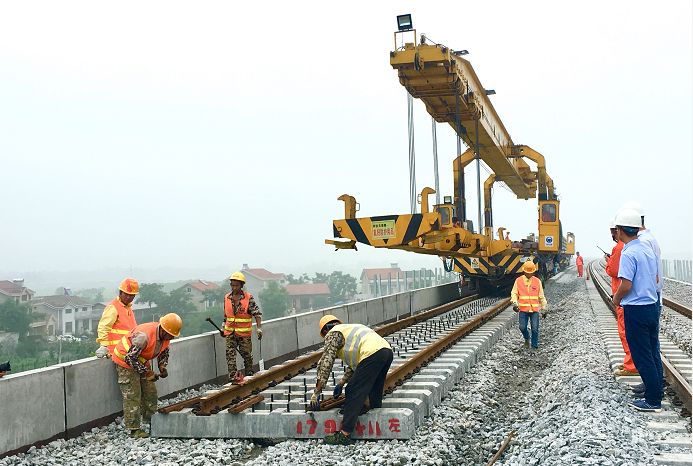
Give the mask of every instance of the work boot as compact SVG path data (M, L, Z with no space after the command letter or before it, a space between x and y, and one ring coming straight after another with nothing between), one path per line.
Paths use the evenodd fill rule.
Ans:
M354 443L354 440L350 438L350 436L343 434L340 430L334 434L326 436L324 439L324 444L339 445L349 445Z
M614 371L614 376L638 376L639 374L640 373L636 370L637 371L631 371L623 369L619 369Z
M146 432L140 429L135 429L130 431L130 437L135 438L148 438L149 434Z
M529 340L525 340L524 343L524 347L525 349L529 349L530 347L530 342Z

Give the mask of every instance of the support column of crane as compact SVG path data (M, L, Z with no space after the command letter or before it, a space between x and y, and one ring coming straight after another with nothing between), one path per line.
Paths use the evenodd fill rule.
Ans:
M432 140L433 150L434 172L434 177L436 196L436 204L440 204L440 196L439 177L438 164L437 141L436 123L435 118L431 117L432 123Z
M410 207L412 215L416 213L416 206L417 194L416 190L415 167L414 125L413 116L413 96L407 91L408 130L409 150L409 172L410 194Z

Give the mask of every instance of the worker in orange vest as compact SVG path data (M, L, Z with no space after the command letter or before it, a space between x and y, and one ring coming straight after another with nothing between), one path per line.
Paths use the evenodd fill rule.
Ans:
M223 332L226 340L226 356L230 383L238 383L242 381L244 376L249 376L253 374L252 338L252 318L256 320L256 331L258 340L262 340L261 318L262 314L252 295L242 289L246 282L244 274L240 272L235 272L228 278L232 292L224 296L224 310L225 320ZM237 370L236 361L236 351L239 352L244 361L244 374Z
M639 375L631 356L630 350L625 333L625 329L624 310L622 306L617 306L616 310L618 334L622 344L625 353L623 363L618 365L613 375L622 376L628 376ZM617 244L613 247L611 255L605 255L606 262L605 271L611 278L611 282L612 296L617 292L621 280L618 278L619 266L624 243L616 238L617 230L614 221L611 221L609 227L612 238Z
M578 277L583 277L583 270L584 260L582 256L581 257L579 252L577 252L576 255L576 264L578 273Z
M537 266L530 259L523 264L522 269L523 274L515 280L511 293L511 301L514 311L519 313L518 317L520 330L525 340L524 344L525 348L530 348L530 335L527 330L528 321L531 325L531 347L537 350L539 343L539 314L545 319L548 307L541 281L533 275L537 270Z
M99 358L111 357L113 349L123 336L126 335L137 325L132 307L132 303L139 291L139 283L133 278L126 278L120 283L119 290L119 295L108 304L104 309L97 328L97 336L96 340L100 345L95 354Z
M150 435L141 428L141 420L149 423L153 414L156 412L158 399L156 387L154 383L159 377L164 378L168 376L167 368L169 356L169 344L172 339L179 336L182 328L182 320L176 313L170 313L161 317L159 322L151 322L139 325L134 328L115 345L112 357L113 362L117 364L118 383L123 397L124 426L130 430L131 437L138 438L144 438ZM155 374L151 366L151 361L157 357L159 375Z

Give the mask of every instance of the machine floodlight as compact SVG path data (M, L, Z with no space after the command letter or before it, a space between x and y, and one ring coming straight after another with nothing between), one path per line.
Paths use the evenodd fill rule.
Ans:
M402 15L398 15L397 18L398 30L401 31L408 31L413 29L411 14L406 14Z
M453 51L454 54L460 56L467 55L469 52L465 49L466 50L461 50Z
M496 93L496 91L491 89L487 90L485 92L487 96L491 95L495 95Z
M444 203L447 204L452 204L452 196L444 196Z

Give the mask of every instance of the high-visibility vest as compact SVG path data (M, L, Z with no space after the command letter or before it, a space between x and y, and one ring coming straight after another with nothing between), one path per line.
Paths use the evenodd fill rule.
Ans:
M539 293L541 286L540 280L533 275L530 280L529 286L525 283L524 276L521 276L516 279L518 305L521 311L526 312L538 312L541 308L541 303Z
M108 304L114 306L117 312L117 318L107 336L107 340L101 342L102 346L107 346L110 353L112 354L114 347L119 343L123 336L128 334L137 325L134 313L131 307L124 305L117 297Z
M168 347L170 342L167 340L161 340L159 351L155 353L157 340L157 334L159 326L158 322L150 322L148 323L140 324L130 331L128 335L122 337L120 341L115 347L113 351L113 361L122 367L131 369L131 366L125 361L125 357L131 346L131 338L137 332L142 332L146 334L148 338L147 345L140 354L138 359L143 364L148 365L149 361L155 358Z
M243 296L240 300L240 312L234 314L231 293L229 293L225 296L224 305L225 322L224 329L224 335L228 336L233 333L240 337L250 337L252 329L252 316L248 313L249 303L252 296L249 292L243 292Z
M580 267L583 266L584 262L584 260L582 256L578 256L576 259L576 266Z
M338 324L333 327L328 334L335 331L339 332L344 336L345 342L344 346L338 350L337 355L342 360L354 371L358 364L366 358L384 348L391 348L389 343L376 332L367 326L360 324Z

